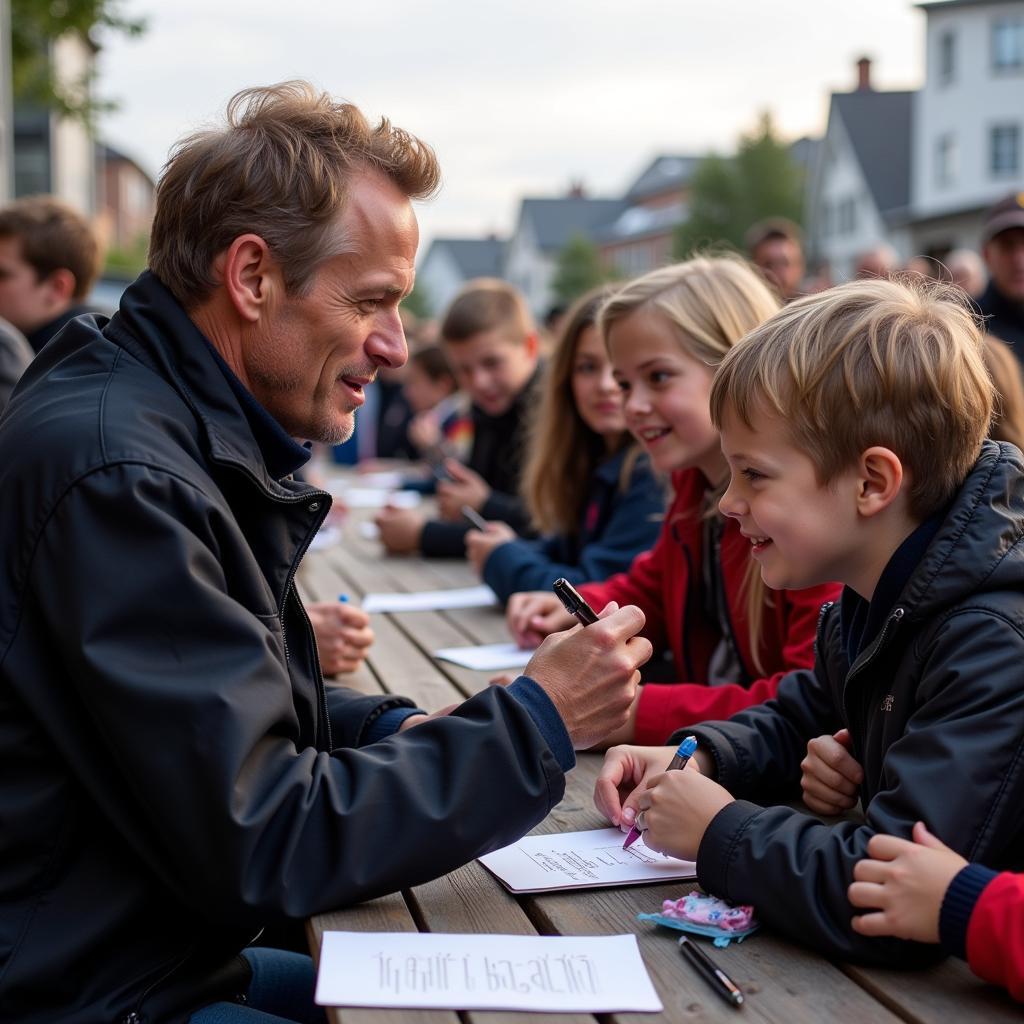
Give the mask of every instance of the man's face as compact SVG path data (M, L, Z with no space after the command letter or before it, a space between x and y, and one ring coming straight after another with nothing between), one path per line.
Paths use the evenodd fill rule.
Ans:
M364 388L381 368L402 366L409 355L397 305L413 288L418 229L410 201L388 179L368 171L353 179L339 225L352 250L323 262L307 295L285 296L246 337L242 348L243 378L256 398L293 437L331 444L341 443L352 435L355 410L364 403Z
M776 416L756 415L751 428L730 411L723 419L721 434L722 448L731 470L731 481L718 506L723 514L737 520L742 534L751 542L753 559L759 564L764 584L773 589L800 589L832 580L855 585L858 581L859 535L857 529L856 476L851 470L824 486L819 481L813 461L790 441L786 424Z
M445 350L449 362L459 384L482 411L491 416L500 416L509 410L530 379L536 366L537 351L535 338L519 339L510 338L505 330L498 328L479 333L461 341L447 343Z
M48 278L39 278L35 269L23 259L21 240L14 236L0 237L0 315L27 335L60 315L59 301Z
M798 294L804 272L804 261L800 246L791 239L783 237L765 239L753 251L753 262L757 265L776 288L783 299L789 300Z
M998 291L1009 300L1016 302L1024 302L1024 228L1010 228L994 236L983 248L983 256L993 281Z

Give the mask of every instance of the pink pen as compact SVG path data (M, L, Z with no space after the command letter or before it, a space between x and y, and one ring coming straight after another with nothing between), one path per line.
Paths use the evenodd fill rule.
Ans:
M681 742L674 756L668 765L666 770L683 770L697 747L697 740L695 736L689 735ZM634 821L623 845L623 849L628 849L641 835L643 830L639 829Z

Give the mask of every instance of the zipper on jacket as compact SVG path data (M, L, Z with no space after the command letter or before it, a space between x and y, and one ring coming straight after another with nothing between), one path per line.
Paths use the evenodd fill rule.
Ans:
M846 680L847 687L855 676L860 674L868 665L872 663L886 642L890 629L900 622L905 614L905 609L901 606L895 608L887 618L881 630L868 651L851 668Z

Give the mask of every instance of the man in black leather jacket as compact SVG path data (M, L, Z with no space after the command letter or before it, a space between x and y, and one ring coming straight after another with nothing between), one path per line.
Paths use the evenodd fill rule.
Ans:
M159 187L149 264L109 322L86 317L68 326L31 365L0 425L0 895L0 1019L23 1022L185 1022L200 1007L252 994L249 942L266 923L278 923L420 883L525 834L560 799L575 746L587 746L625 718L649 644L633 637L644 621L638 609L612 610L596 625L556 637L510 688L488 688L445 717L428 717L403 698L324 689L312 631L294 586L295 569L330 507L330 496L291 477L309 454L294 438L338 441L348 434L365 385L381 366L400 365L407 357L397 304L412 288L417 232L409 197L430 193L439 175L432 152L386 122L373 129L358 111L298 82L236 96L226 128L193 136L174 152Z
M796 587L828 577L847 583L839 602L825 606L819 623L814 671L795 671L782 680L776 698L724 721L703 723L672 736L696 735L698 773L669 771L619 802L636 777L662 772L672 748L615 748L609 754L598 785L598 803L618 823L638 807L654 848L696 860L700 885L729 901L756 904L761 920L829 955L901 966L935 957L934 947L865 937L852 930L847 886L875 831L907 836L918 819L962 855L1000 869L1024 866L1024 460L1015 446L982 440L991 415L991 385L981 358L982 339L968 312L945 293L889 281L864 281L800 300L757 329L723 361L712 389L712 407L733 475L720 509L739 520L769 587ZM847 728L854 758L864 767L860 795L866 821L827 824L778 802L797 797L808 740ZM835 456L830 477L808 453L818 421L833 427L821 449ZM766 394L785 397L770 407Z

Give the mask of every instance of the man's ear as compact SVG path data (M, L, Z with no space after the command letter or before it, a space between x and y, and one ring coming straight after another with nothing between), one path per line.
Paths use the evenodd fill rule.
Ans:
M267 313L267 308L280 299L284 289L283 279L278 265L271 255L268 244L259 236L251 233L237 237L214 261L214 274L220 277L226 296L241 319L253 324Z
M876 515L891 505L901 492L904 475L901 460L892 450L881 446L875 446L863 451L859 461L859 475L857 499L858 511L861 515L869 517Z

